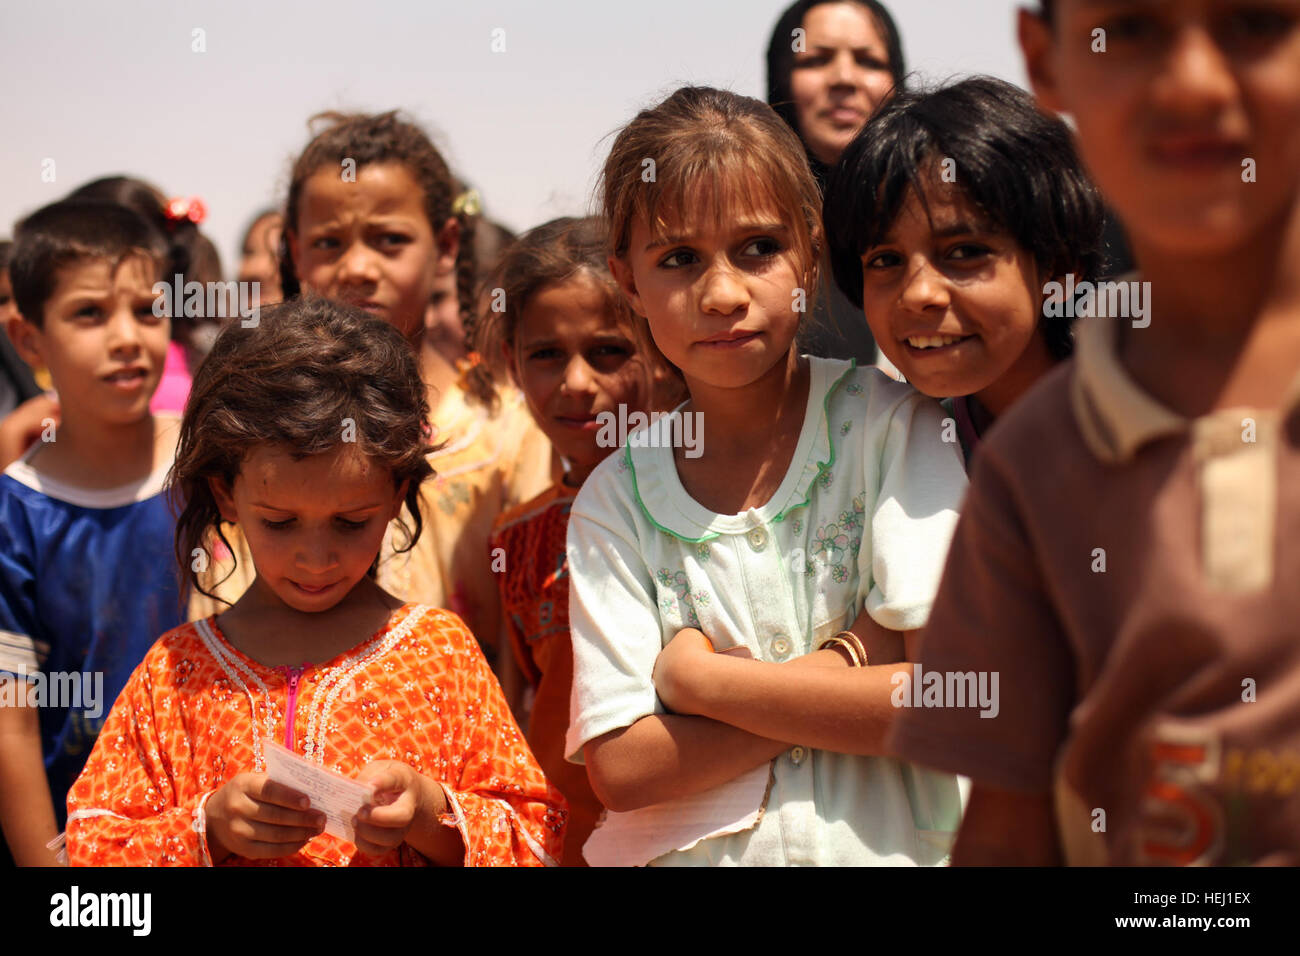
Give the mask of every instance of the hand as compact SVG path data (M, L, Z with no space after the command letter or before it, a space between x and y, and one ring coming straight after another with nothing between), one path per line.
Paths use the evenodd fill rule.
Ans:
M362 808L354 818L355 844L362 853L372 857L380 857L407 841L413 828L428 829L427 825L438 826L437 817L447 809L446 796L440 785L419 773L407 764L392 760L377 760L366 765L356 779L375 788L375 803Z
M52 419L57 427L60 421L60 407L58 401L47 394L40 394L22 403L0 422L0 468L20 458L31 445L40 439L45 429L45 420Z
M251 859L270 859L291 855L325 830L325 814L309 809L310 803L306 796L269 779L266 773L245 773L236 775L208 799L205 809L209 849L214 863L220 862L232 854Z
M695 713L692 689L702 677L701 671L707 667L712 658L714 648L706 635L694 628L685 628L677 633L663 649L656 660L652 676L656 691L667 709L680 714Z

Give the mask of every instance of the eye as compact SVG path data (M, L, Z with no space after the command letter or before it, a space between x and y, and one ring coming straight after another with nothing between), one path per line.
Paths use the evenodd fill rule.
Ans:
M369 523L369 520L358 521L354 521L340 517L336 519L341 528L347 531L356 531L366 527Z
M681 268L692 264L698 260L694 253L689 250L675 250L662 259L661 258L659 266L670 269Z
M1155 38L1159 32L1159 24L1154 17L1139 13L1119 15L1104 21L1099 25L1107 37L1118 40L1145 40Z
M783 247L779 241L770 237L762 237L752 241L742 249L743 254L764 258L768 258L781 252Z
M260 522L267 528L274 531L279 531L286 530L295 520L291 518L278 521L274 521L263 518Z
M312 240L311 245L311 249L326 250L332 250L338 248L339 244L338 240L334 237L328 236L321 236Z
M876 71L889 71L890 67L888 62L874 55L864 51L857 54L855 58L858 65L866 69Z
M831 56L826 52L820 52L798 54L793 63L793 68L797 69L804 68L813 68L822 66L829 62Z
M74 314L74 318L79 319L96 320L102 317L102 309L96 304L85 304L78 308Z
M379 241L382 245L393 246L399 246L407 244L412 241L411 237L403 233L391 232L384 232L379 237Z
M554 347L546 347L533 350L528 355L529 360L541 362L555 360L561 358L561 353L559 349Z
M863 256L863 260L864 270L881 269L885 269L895 267L901 264L902 260L900 256L896 253L891 251L886 251L875 254L874 256L868 254Z
M1222 31L1230 38L1241 41L1263 40L1283 36L1293 27L1295 18L1284 11L1264 8L1248 8L1233 12Z
M949 254L949 259L966 260L980 258L988 255L991 251L988 247L978 243L970 242L963 242L951 248Z

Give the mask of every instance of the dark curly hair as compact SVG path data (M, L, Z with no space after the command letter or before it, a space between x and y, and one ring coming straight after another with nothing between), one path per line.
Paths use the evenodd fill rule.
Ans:
M404 551L414 546L422 530L419 502L420 484L433 474L425 428L429 406L416 358L396 328L359 310L310 295L260 310L255 328L233 321L221 334L193 380L168 483L174 506L180 512L175 531L175 553L183 575L202 593L214 598L191 568L190 557L197 549L207 550L212 532L229 547L209 478L233 483L249 450L262 444L287 446L296 460L328 452L342 444L344 419L354 422L357 450L391 470L395 487L409 480L404 502L415 523Z

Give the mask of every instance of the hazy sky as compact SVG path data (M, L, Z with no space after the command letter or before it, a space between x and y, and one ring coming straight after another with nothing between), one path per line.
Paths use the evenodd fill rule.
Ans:
M0 235L9 235L14 219L98 176L125 172L151 180L171 195L199 195L210 209L204 228L218 244L228 273L244 228L255 208L282 201L290 162L307 141L306 117L323 109L404 109L426 129L457 172L479 188L489 215L518 231L557 215L584 213L611 133L642 107L687 83L715 85L763 98L767 40L785 0L479 0L464 2L397 0L107 0L0 0L0 183ZM1029 0L886 0L900 27L909 67L928 81L984 72L1023 84L1024 74L1014 40L1014 9ZM505 52L492 52L493 30L504 30ZM53 159L55 182L42 182L43 161ZM195 52L195 30L201 28L204 52Z

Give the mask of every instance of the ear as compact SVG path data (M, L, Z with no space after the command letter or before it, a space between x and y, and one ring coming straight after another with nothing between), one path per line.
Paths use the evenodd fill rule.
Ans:
M437 252L435 274L441 276L447 275L455 269L460 243L460 225L458 220L454 217L447 220L434 236Z
M607 260L609 268L624 295L635 312L643 317L647 317L637 289L633 272L629 264L617 257L610 255Z
M237 510L234 503L232 490L223 477L208 477L208 483L209 489L215 500L223 521L233 524L238 524Z
M34 325L21 316L14 316L6 322L6 332L19 355L27 364L35 368L44 366L46 363L42 353L44 338L43 332Z
M1018 12L1018 37L1031 87L1042 109L1058 113L1066 112L1060 94L1056 69L1058 50L1052 28L1041 17L1031 10L1020 8Z

